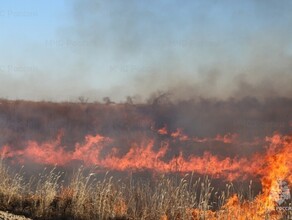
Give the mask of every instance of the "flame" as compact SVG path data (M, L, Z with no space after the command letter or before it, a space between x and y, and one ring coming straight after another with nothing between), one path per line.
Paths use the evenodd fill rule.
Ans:
M259 220L266 219L266 214L261 211L264 207L264 205L258 201L242 201L242 203L236 194L235 194L227 200L226 204L224 205L220 211L219 210L220 215L225 216L221 219L226 219L226 215L228 220L234 219L243 220L250 219ZM270 212L269 214L268 212L269 219L279 219L280 217L279 213L274 212Z
M36 141L28 141L26 146L22 149L14 150L10 147L6 145L1 148L1 153L2 157L15 159L19 162L23 162L29 160L37 163L65 165L75 160L81 161L86 165L96 165L102 168L121 171L132 170L152 170L156 172L196 172L200 174L206 174L216 178L223 177L230 181L240 177L245 178L249 176L262 176L263 194L268 198L271 190L276 190L278 186L277 179L286 180L291 184L292 178L290 170L292 166L291 137L285 136L283 137L276 133L273 137L265 138L269 145L264 156L256 154L249 158L232 158L228 157L221 159L209 152L205 152L202 156L191 155L186 158L181 151L177 156L170 159L165 158L169 148L169 142L162 142L159 150L154 150L155 139L146 140L139 144L133 143L126 154L119 156L119 147L106 149L108 145L114 141L111 138L105 137L98 134L94 136L90 135L86 136L84 143L77 143L73 151L67 151L65 146L60 145L63 134L61 132L55 140L38 144ZM186 136L179 129L174 133L172 133L172 137L178 138L184 140ZM223 137L224 142L229 143L232 136ZM108 154L101 157L102 150L107 150ZM217 136L217 140L222 138Z
M244 200L246 201L240 201L239 196L235 194L229 198L220 210L216 211L207 210L193 209L191 212L192 218L196 220L202 219L215 220L245 220L249 219L258 220L268 219L275 220L279 220L283 218L282 213L278 213L277 211L263 212L263 210L266 210L265 204L262 203L258 200L250 201Z
M202 156L191 155L186 158L181 151L179 155L168 160L165 158L169 148L169 142L163 142L160 149L154 150L155 139L147 140L139 144L133 143L127 153L122 156L118 155L120 147L107 149L108 144L112 143L112 139L98 134L94 136L90 135L86 136L84 143L77 143L73 151L65 151L66 147L61 145L61 139L63 134L59 134L56 140L42 143L38 143L35 141L29 141L24 149L14 150L10 147L6 145L1 148L1 153L2 157L15 159L21 162L28 160L38 163L56 165L65 165L75 160L81 161L86 165L94 165L106 169L122 171L131 170L152 170L155 172L194 172L209 175L215 178L222 177L228 180L233 180L239 178L246 178L250 176L262 176L263 192L267 198L270 190L277 188L277 179L288 180L290 184L292 179L290 171L291 167L291 137L282 137L277 134L265 140L270 144L265 155L255 155L250 158L232 158L228 157L221 159L209 152L205 152ZM183 140L186 139L181 130L178 129L172 136ZM108 153L106 156L101 157L101 151L106 149ZM229 136L224 138L225 142L230 142Z
M165 126L159 129L158 129L157 133L158 131L158 134L163 135L167 135L168 133L166 125Z
M218 135L213 139L216 141L220 141L227 144L230 144L234 142L238 136L239 135L235 134L228 133L228 134L221 136L223 135Z
M197 137L190 137L184 133L182 128L177 128L175 132L170 133L170 136L174 139L181 141L191 141L200 143L213 142L215 141L220 142L227 144L235 143L239 135L235 133L228 133L223 135L219 134L212 138L208 138L204 137L205 138ZM164 126L164 127L157 130L157 133L161 135L167 135L168 133L166 126Z
M266 154L264 158L264 163L262 167L259 172L262 176L261 180L263 193L257 197L257 200L265 204L266 210L261 211L269 211L274 210L276 205L276 201L278 200L278 196L280 192L279 180L282 181L287 181L290 185L292 182L292 172L291 174L292 166L292 136L286 136L282 137L280 134L276 134L272 137L267 137L266 139L270 144Z
M261 176L262 189L262 193L257 196L253 201L241 201L236 194L230 197L222 208L217 213L208 211L208 219L237 219L241 220L250 219L258 220L267 219L282 219L284 214L276 209L276 201L278 200L281 189L280 184L282 180L284 180L291 185L292 176L291 172L292 164L292 136L282 136L276 133L274 136L265 138L268 143L269 143L266 154L261 158L258 154L253 158L260 160L262 165L259 169L254 168L256 172L255 173ZM193 212L193 218L198 219L202 214L202 210L195 209Z
M164 159L169 147L169 142L164 142L158 151L153 150L154 144L154 140L146 141L140 144L133 144L127 153L121 157L117 155L119 147L111 149L109 154L103 158L100 156L101 152L112 140L109 138L98 135L95 136L87 135L83 144L79 143L75 145L74 151L66 151L64 146L61 145L61 136L58 136L57 140L42 143L38 143L34 141L29 141L24 149L14 151L8 146L4 146L1 150L1 155L7 158L16 159L20 164L28 160L37 163L52 165L65 165L75 160L82 161L86 166L95 165L101 168L120 171L133 170L151 170L155 172L196 172L200 174L207 174L215 178L219 177L223 177L229 180L233 180L241 176L245 175L242 171L250 174L249 162L246 158L240 159L232 159L227 157L221 160L217 157L206 151L203 156L190 156L186 159L183 155L182 152L177 156L169 160Z
M150 170L154 172L179 172L183 173L192 172L208 175L214 178L224 178L229 181L241 178L256 177L260 178L262 185L262 193L256 196L253 201L240 201L237 195L230 197L222 208L218 213L208 210L199 210L195 209L191 212L194 219L198 219L201 215L208 216L208 219L220 219L220 215L226 216L226 212L231 217L226 219L264 219L267 213L274 219L280 219L281 215L276 209L280 191L280 181L286 181L288 185L292 183L292 136L282 136L278 133L264 139L267 144L265 153L260 154L256 154L248 158L232 158L226 157L222 159L206 151L202 156L190 155L187 157L181 152L175 157L168 159L166 156L169 149L169 144L171 140L162 142L159 149L155 150L155 139L145 140L140 143L133 143L124 155L119 155L119 147L108 147L114 143L112 139L98 134L94 136L90 135L86 136L84 142L75 144L74 150L68 151L61 141L64 134L61 132L55 140L42 143L34 141L28 141L26 145L23 149L14 150L9 145L4 145L1 149L0 154L5 158L10 158L19 162L24 162L28 160L38 163L56 165L65 165L75 160L82 161L86 166L95 165L105 170L115 170L119 171L136 170ZM237 137L237 135L228 134L224 136L217 136L212 140L216 140L231 144ZM180 141L193 140L184 134L181 129L177 129L175 133L171 133L171 137ZM126 204L123 202L116 205L116 211L121 214L125 213L126 208ZM105 156L101 155L103 151L109 152ZM167 215L163 215L160 219L167 219ZM164 135L165 128L159 132ZM206 138L207 141L213 138Z
M182 132L184 131L180 128L178 128L175 132L171 133L171 137L177 139L179 139L181 141L185 141L189 140L189 137Z

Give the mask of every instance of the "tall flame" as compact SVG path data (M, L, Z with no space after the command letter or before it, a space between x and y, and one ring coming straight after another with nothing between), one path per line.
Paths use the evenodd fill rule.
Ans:
M191 155L187 157L181 152L176 156L170 159L165 159L169 148L169 141L165 141L161 142L161 146L159 150L154 150L155 139L147 140L139 144L133 143L130 147L128 152L122 156L118 155L120 147L107 148L109 144L113 143L112 139L98 134L94 136L90 135L86 136L84 143L76 143L73 151L65 151L66 147L61 145L62 133L55 140L38 144L36 141L29 141L23 149L15 150L6 145L1 148L1 156L22 162L28 159L36 163L65 165L75 160L80 161L87 165L95 165L101 168L120 171L131 170L152 170L156 172L196 172L200 174L206 174L215 178L222 177L228 180L233 180L240 177L245 178L249 176L261 176L264 192L268 198L268 191L276 187L278 178L291 182L291 143L291 137L286 136L282 137L278 134L266 139L269 144L265 155L256 154L249 158L233 158L227 157L220 160L218 156L213 155L209 152L205 152L202 156ZM175 132L174 138L183 137L183 141L187 139L180 129ZM231 136L215 137L229 143ZM106 156L101 156L101 152L105 150L108 152Z
M275 134L271 137L266 137L265 141L267 145L265 153L261 154L255 154L249 158L232 158L228 157L221 159L217 156L206 151L202 156L191 155L187 157L181 152L173 158L167 159L167 153L169 149L169 141L161 141L161 147L156 151L154 147L157 140L152 139L146 140L138 144L134 142L123 156L119 155L119 147L112 147L113 139L98 134L94 136L87 135L83 143L76 143L74 149L70 151L63 146L61 141L64 134L60 133L56 140L40 143L33 141L28 141L24 148L16 150L7 145L3 146L0 152L2 156L21 163L27 160L37 163L56 165L66 165L75 160L82 161L86 166L95 165L104 170L115 170L119 171L136 170L149 170L162 173L169 172L194 172L200 174L205 174L215 178L219 177L228 180L243 179L249 177L257 177L261 179L262 187L262 193L257 196L253 201L240 202L239 198L235 195L229 199L221 211L227 210L238 219L264 219L265 213L272 213L275 219L279 219L281 215L275 210L280 191L280 181L286 181L288 185L292 183L292 136L282 136L279 134ZM195 140L187 136L180 129L170 134L165 127L157 132L162 135L170 135L174 140L185 141ZM238 136L229 134L222 136L218 135L214 138L206 138L203 140L212 140L221 141L225 143L232 143ZM212 211L208 211L209 219L215 219L217 218ZM198 216L200 211L194 210L193 215ZM103 152L107 152L106 156Z
M265 138L270 144L266 154L264 158L264 163L259 172L262 176L261 180L262 184L263 192L257 199L262 202L264 202L265 206L268 210L274 210L278 196L280 192L279 190L280 188L279 183L282 181L287 181L290 185L292 182L292 136L285 136L283 137L277 134L272 137Z

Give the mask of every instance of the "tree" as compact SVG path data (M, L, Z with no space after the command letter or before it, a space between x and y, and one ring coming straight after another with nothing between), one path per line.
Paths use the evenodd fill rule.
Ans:
M85 104L88 102L89 98L85 98L84 96L79 96L78 99L80 103Z

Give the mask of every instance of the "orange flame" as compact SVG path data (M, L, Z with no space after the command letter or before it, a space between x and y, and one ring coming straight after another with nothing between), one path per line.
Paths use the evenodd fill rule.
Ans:
M275 136L266 139L270 144L266 154L264 158L264 163L259 173L262 175L261 181L262 183L263 193L256 199L264 203L267 210L269 211L275 209L277 197L279 190L279 181L287 181L290 185L292 182L292 172L291 174L292 166L292 136L285 136L283 137L278 134L273 135Z
M291 137L282 137L278 134L266 139L270 144L265 155L255 155L250 158L233 158L227 157L220 160L217 156L207 152L200 156L191 155L186 158L182 152L177 156L171 159L165 159L169 146L169 142L163 142L162 147L157 151L153 150L155 140L149 140L139 145L134 143L129 150L124 156L118 156L118 147L106 150L110 153L101 158L101 151L106 149L107 145L112 143L112 139L99 135L93 136L87 135L83 144L77 143L73 151L66 151L64 146L61 146L61 141L62 135L61 133L55 141L40 143L33 141L28 142L24 149L18 150L14 150L7 145L3 146L0 152L3 157L15 159L20 162L24 162L27 159L36 163L65 165L75 160L81 161L86 165L96 165L101 168L120 171L133 170L152 170L156 172L195 172L201 174L206 174L215 178L222 177L228 180L233 180L239 178L246 178L250 176L258 176L262 177L263 189L264 194L268 197L269 191L277 186L277 179L282 179L291 182L292 178L290 174L292 157L291 150ZM184 137L179 129L173 137Z
M60 133L56 140L42 143L38 143L34 141L29 141L23 149L15 150L6 145L1 148L0 154L5 158L10 158L22 162L29 160L37 163L65 165L75 160L81 161L86 165L96 165L102 169L106 169L122 171L131 170L151 170L155 172L195 172L201 174L205 174L216 178L219 177L231 180L253 176L261 178L262 188L262 193L257 196L253 201L247 201L241 202L236 194L229 199L220 211L224 213L228 211L229 215L239 219L264 219L267 212L276 219L280 218L281 214L274 210L277 205L278 195L280 192L279 180L287 181L288 185L292 183L292 136L283 136L276 134L265 139L267 145L266 152L262 154L256 154L249 158L228 158L220 159L216 156L206 152L201 156L190 155L188 158L184 157L182 152L177 156L170 159L166 159L166 155L169 147L169 142L162 142L160 150L154 150L154 140L147 140L139 144L132 144L128 152L122 156L118 156L118 147L108 149L108 154L102 158L101 153L108 145L113 143L112 139L98 135L94 136L90 135L86 136L84 143L77 143L73 151L67 151L65 147L61 145L62 133ZM230 143L238 136L234 135L228 135L226 136L217 136L216 139L225 143ZM179 129L170 135L183 141L190 139ZM220 214L216 214L209 210L203 214L209 216L208 219L220 219ZM192 212L195 219L202 214L200 210L193 210ZM120 203L118 212L125 213L125 205ZM166 215L160 218L165 219Z
M189 137L183 133L183 130L179 128L179 130L178 128L175 132L171 133L171 137L178 139L181 141L185 141L189 140Z
M167 135L168 134L167 127L165 126L161 128L157 131L159 133L157 134L163 135Z

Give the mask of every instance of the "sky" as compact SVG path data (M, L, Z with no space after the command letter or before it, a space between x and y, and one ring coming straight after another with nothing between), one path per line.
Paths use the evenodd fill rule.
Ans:
M0 97L11 99L44 100L53 101L76 101L81 95L92 101L100 100L107 95L116 101L124 101L128 95L142 101L157 91L169 91L175 98L208 97L222 98L252 96L263 98L274 96L292 97L292 67L292 1L260 0L235 1L229 0L184 0L123 0L53 0L49 1L39 0L0 0Z

